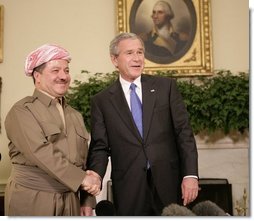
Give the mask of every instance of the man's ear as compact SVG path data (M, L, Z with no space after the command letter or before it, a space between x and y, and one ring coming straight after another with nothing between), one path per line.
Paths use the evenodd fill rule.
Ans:
M37 81L38 81L39 78L40 80L40 75L41 75L38 71L34 71L33 75L36 82Z
M118 66L117 56L113 55L111 55L111 60L114 66L117 68Z

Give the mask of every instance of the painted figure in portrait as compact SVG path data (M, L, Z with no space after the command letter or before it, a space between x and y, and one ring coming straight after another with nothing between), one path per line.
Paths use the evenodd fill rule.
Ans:
M192 4L185 4L186 1L166 0L161 0L157 1L152 5L152 9L149 13L149 16L144 17L145 13L149 7L148 2L153 3L151 0L149 1L138 1L134 2L131 16L135 16L135 19L130 18L131 29L143 39L145 46L147 59L160 64L167 64L175 61L184 55L191 45L195 34L195 12L194 7L188 7Z

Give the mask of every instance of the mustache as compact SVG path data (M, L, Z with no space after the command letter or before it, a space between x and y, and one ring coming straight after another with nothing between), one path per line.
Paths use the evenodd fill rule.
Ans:
M69 83L70 81L71 80L63 79L59 79L54 82L56 83Z

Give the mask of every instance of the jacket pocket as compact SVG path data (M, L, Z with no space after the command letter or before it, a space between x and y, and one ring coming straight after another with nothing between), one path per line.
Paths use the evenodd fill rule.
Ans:
M54 142L58 137L61 132L60 128L56 125L51 123L45 122L41 122L40 124L44 133L46 140L50 142Z
M79 126L76 126L75 129L78 136L86 140L88 140L89 139L89 135L87 131L83 128Z
M86 162L87 155L88 151L88 145L89 135L84 128L78 125L75 126L76 136L76 144L77 152L76 161L78 165L80 164L84 164L84 162Z

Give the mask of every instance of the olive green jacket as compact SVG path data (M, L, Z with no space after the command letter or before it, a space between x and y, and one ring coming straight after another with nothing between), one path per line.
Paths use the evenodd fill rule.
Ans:
M12 174L9 180L9 184L14 181L23 186L35 190L47 192L47 188L51 188L49 192L71 192L79 196L79 188L85 176L84 166L86 162L88 147L88 143L89 135L85 127L83 119L81 114L65 103L63 105L65 121L65 128L59 112L56 106L56 100L51 98L45 94L35 89L33 96L29 96L17 102L11 109L6 117L5 124L7 136L10 141L9 146L9 154L13 168ZM95 198L87 194L80 194L87 199L81 199L83 205L95 207ZM12 203L11 199L7 199L7 204ZM21 194L20 201L25 201ZM7 195L11 197L13 194L8 193ZM11 208L11 205L6 206Z

